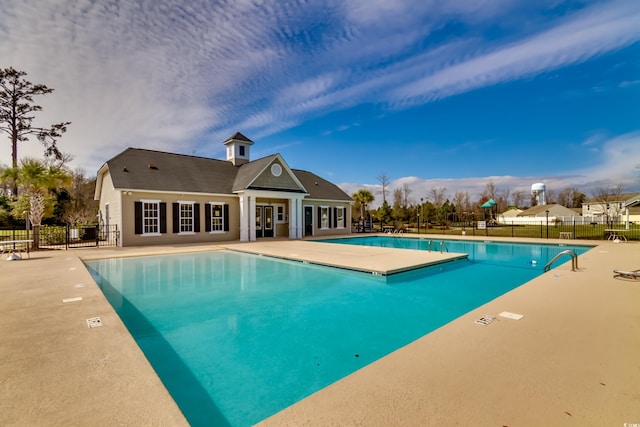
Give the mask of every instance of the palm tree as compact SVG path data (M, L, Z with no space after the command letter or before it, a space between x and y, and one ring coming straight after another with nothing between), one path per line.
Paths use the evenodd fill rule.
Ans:
M365 215L367 204L371 203L375 198L373 194L369 191L365 189L361 189L352 195L352 198L356 201L356 205L360 205L360 221L363 221L365 219Z
M62 168L54 166L48 166L43 162L39 160L31 158L26 158L21 161L20 166L16 169L11 170L8 175L15 177L21 189L19 198L13 203L13 210L15 218L21 216L28 207L29 219L34 231L34 249L39 248L39 227L48 210L52 207L53 199L50 195L50 191L69 182L70 178L68 173Z

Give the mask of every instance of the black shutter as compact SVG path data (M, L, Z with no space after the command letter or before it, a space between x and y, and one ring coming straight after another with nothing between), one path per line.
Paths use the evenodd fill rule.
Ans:
M174 203L172 205L172 209L173 217L172 219L173 233L177 233L180 231L180 227L179 218L180 208L178 203Z
M229 230L229 205L225 204L223 206L224 226L224 231L228 232Z
M143 232L142 213L142 202L138 201L137 201L135 202L134 203L134 219L135 223L134 227L135 229L134 233L137 234L142 234Z
M334 227L337 228L339 226L338 221L338 208L336 207L333 208L334 218Z
M205 204L205 231L207 232L211 232L211 213L212 205L210 204Z
M161 201L160 206L160 233L167 233L166 214L166 203Z
M321 208L322 207L318 207L317 210L317 227L319 230L322 226Z
M193 216L194 224L194 232L200 232L200 211L199 206L201 206L197 203L195 203L193 207L193 212L194 218Z

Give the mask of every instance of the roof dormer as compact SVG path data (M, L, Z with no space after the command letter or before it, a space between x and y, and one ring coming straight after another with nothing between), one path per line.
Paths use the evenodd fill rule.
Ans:
M226 160L231 162L235 166L239 166L250 161L250 146L255 143L239 132L237 132L223 143L227 148Z

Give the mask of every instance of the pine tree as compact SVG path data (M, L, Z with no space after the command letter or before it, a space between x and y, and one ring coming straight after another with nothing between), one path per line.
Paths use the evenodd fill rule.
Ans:
M26 141L31 136L35 136L45 146L45 157L53 156L59 160L63 158L63 154L58 150L56 142L66 130L70 122L63 122L52 125L48 128L32 126L32 122L35 117L33 113L41 111L42 107L34 103L34 97L51 93L52 89L43 84L34 84L25 79L27 73L10 67L5 69L0 69L0 131L8 134L12 144L12 168L18 168L18 142ZM17 196L17 183L14 183L13 193Z

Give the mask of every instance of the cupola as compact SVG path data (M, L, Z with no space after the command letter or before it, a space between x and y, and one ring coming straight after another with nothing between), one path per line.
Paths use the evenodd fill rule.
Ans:
M250 146L255 143L238 131L223 143L227 147L226 154L226 160L232 162L234 166L239 166L250 161Z

